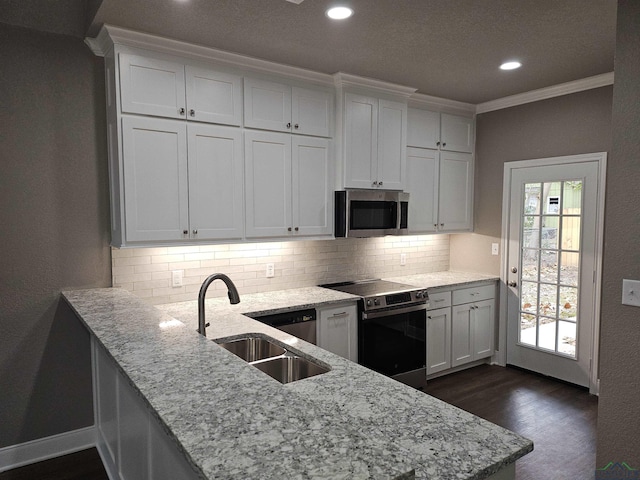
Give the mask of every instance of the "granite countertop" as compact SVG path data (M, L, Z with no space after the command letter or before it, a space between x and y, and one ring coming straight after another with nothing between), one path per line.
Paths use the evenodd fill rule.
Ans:
M458 287L473 283L487 281L499 281L499 276L478 273L464 272L445 271L431 273L410 275L406 276L400 276L384 279L423 288Z
M245 334L268 335L300 355L313 358L331 367L331 372L283 385L197 333L197 305L196 301L152 307L128 292L116 288L62 292L65 298L98 341L106 348L155 415L186 453L187 458L205 478L246 479L294 478L299 479L412 479L443 479L470 480L486 478L532 450L532 442L518 435L308 343L241 315L247 312L269 312L323 305L334 305L355 300L352 295L316 287L242 296L240 304L232 306L224 299L207 300L208 337L217 339Z

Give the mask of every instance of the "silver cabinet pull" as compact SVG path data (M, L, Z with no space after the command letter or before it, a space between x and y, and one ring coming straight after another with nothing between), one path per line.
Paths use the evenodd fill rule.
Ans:
M191 117L194 117L195 115L195 111L194 109L190 109L189 113Z
M181 115L185 115L185 108L180 108L178 111L179 114Z
M345 312L335 313L331 316L333 317L337 317L344 316L348 315L346 311Z

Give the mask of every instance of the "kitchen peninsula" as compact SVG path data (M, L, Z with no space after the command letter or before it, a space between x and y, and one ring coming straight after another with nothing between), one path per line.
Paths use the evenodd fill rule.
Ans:
M247 335L268 336L300 355L330 366L330 372L283 385L195 332L197 313L195 302L154 307L118 288L63 292L64 297L91 332L94 357L111 361L122 380L120 388L132 390L135 400L146 408L151 425L145 432L161 432L195 478L405 479L513 479L515 461L533 449L531 441L347 360L246 317L242 313L275 311L339 304L355 300L351 295L315 287L243 296L239 305L230 305L222 298L207 300L208 336L217 339ZM126 449L111 449L114 465L122 465ZM152 458L153 452L141 452L143 459ZM153 469L154 461L143 462Z

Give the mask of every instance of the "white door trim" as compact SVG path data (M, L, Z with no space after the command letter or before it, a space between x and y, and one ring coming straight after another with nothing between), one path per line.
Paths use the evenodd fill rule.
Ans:
M601 297L603 244L604 240L604 212L607 152L597 152L593 153L508 162L504 163L503 187L502 224L501 242L504 246L501 253L500 265L500 293L498 350L494 358L495 363L506 366L507 328L507 293L508 263L509 251L515 247L508 243L508 231L511 206L510 198L512 171L520 168L571 164L591 161L598 162L598 193L596 219L596 233L595 284L593 300L594 316L592 354L589 387L590 393L597 395L599 390L599 378L598 374Z

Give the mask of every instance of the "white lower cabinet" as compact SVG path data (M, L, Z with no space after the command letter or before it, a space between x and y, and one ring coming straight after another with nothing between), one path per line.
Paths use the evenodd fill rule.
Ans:
M431 309L427 311L427 375L443 371L451 368L451 309L449 305L443 308ZM450 292L444 292L444 295L450 296Z
M111 358L96 341L92 338L92 349L94 385L94 405L97 430L97 447L100 452L110 479L118 480L187 480L201 478L193 469L172 439L167 435L138 393L120 372Z
M318 308L318 346L324 349L350 360L357 362L358 359L357 344L357 307L355 303L350 303L339 306Z
M330 236L332 232L332 198L330 186L331 171L328 140L322 138L304 137L281 133L246 131L245 139L246 238L260 238L298 236Z

